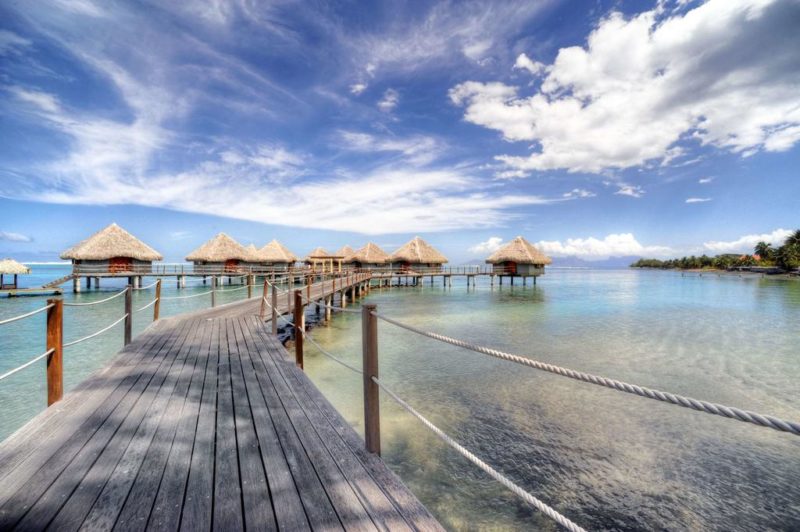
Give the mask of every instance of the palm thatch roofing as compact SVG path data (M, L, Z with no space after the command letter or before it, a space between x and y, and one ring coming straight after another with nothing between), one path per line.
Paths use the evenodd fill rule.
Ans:
M312 251L308 254L305 260L307 261L329 259L337 259L344 258L342 255L329 253L328 251L321 247L317 247Z
M245 248L249 255L250 255L248 261L252 262L256 262L260 260L259 256L259 252L255 245L251 243Z
M250 252L243 246L225 233L220 233L190 253L186 258L187 261L198 262L221 263L230 260L240 260L247 261L251 259Z
M413 264L443 264L448 262L447 258L420 237L417 236L391 254L390 261L395 262L407 262Z
M292 263L298 260L297 256L277 240L273 239L272 241L260 249L258 253L260 261L270 263Z
M106 260L117 257L123 257L143 261L153 261L162 260L162 255L155 250L138 239L115 223L112 224L63 252L59 257L63 259L80 260Z
M389 255L377 245L371 242L346 257L346 262L355 262L367 264L386 264L389 260Z
M519 264L544 265L551 264L552 260L521 236L518 236L500 249L499 249L486 259L486 263L493 264L499 264L505 262L513 262Z
M334 255L338 257L342 257L344 258L348 257L354 253L355 253L355 249L348 245L345 245L337 251L336 251Z
M0 274L8 275L30 274L30 269L22 264L10 258L5 258L0 261Z

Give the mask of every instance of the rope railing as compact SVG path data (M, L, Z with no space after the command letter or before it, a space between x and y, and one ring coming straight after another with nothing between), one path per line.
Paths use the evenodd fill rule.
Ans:
M370 379L404 409L412 415L447 444L512 492L571 532L585 532L585 529L581 527L548 505L525 490L471 452L422 415L376 377Z
M136 291L137 291L150 289L158 284L158 280L149 285L142 287L137 287L131 288Z
M170 300L187 299L201 296L211 294L215 290L209 290L201 293L182 296L162 296L161 299L164 300Z
M52 303L27 313L10 318L0 321L0 325L6 324L21 320L28 317L35 315L42 312L46 311L54 306Z
M69 347L93 338L109 330L130 316L126 313L119 319L111 324L96 332L73 341L65 343L63 343L63 347Z
M159 301L159 298L156 298L151 301L151 302L140 308L134 311L137 313L147 309L155 304Z
M372 312L374 316L396 326L414 333L452 345L497 358L527 366L539 370L623 392L710 414L753 424L800 436L800 423L783 420L773 416L753 412L648 388L612 379L557 366L517 355L482 346L476 345L436 333L421 330L378 313Z
M0 381L28 367L38 361L44 358L53 353L56 350L52 348L46 351L40 355L21 365L1 375L0 376Z
M83 303L79 303L63 302L64 306L72 307L91 306L103 303L110 301L127 293L129 288L127 287L122 290L109 297L104 299L91 302Z

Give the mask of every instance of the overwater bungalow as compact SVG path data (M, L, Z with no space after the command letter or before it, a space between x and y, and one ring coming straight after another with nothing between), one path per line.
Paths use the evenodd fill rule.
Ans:
M18 275L30 274L30 269L22 264L10 258L7 258L0 260L0 290L7 289L11 289L15 290L18 289ZM4 277L9 275L13 275L13 283L6 283Z
M545 265L551 264L552 260L521 236L518 236L486 259L486 263L493 265L493 271L500 275L527 277L531 276L535 277L544 274Z
M247 249L225 233L220 233L186 256L186 260L194 263L194 272L222 273L233 273L239 271L252 260L252 256Z
M116 224L113 223L85 240L68 249L61 254L60 258L71 260L73 265L73 274L120 274L133 273L141 275L152 272L152 262L162 260L162 255L152 248Z
M298 259L298 257L277 240L273 240L258 251L259 264L277 270L287 270L293 266Z
M258 248L252 243L245 247L245 248L249 255L248 261L242 261L239 265L245 268L260 268L261 264L260 258L260 254Z
M319 271L323 273L328 272L341 271L344 256L330 253L322 247L318 247L309 253L303 261L315 271Z
M414 268L423 269L427 271L434 270L440 270L443 264L448 262L447 258L437 250L418 236L416 237L398 249L390 255L389 261L393 269L398 269L402 271L409 270Z
M352 264L347 260L349 256L355 253L355 249L348 245L345 245L335 252L334 255L342 257L341 261L342 267L352 267Z
M385 267L389 261L389 255L376 244L370 242L358 250L346 257L344 262L358 269L371 269Z

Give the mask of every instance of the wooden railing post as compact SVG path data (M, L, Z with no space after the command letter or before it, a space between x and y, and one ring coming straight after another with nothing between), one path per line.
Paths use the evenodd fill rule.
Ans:
M132 287L129 283L125 295L125 309L124 332L124 345L128 345L131 341L132 335L132 323L133 319L132 300Z
M63 299L48 299L47 304L53 306L47 310L46 350L54 349L53 351L47 358L46 372L47 378L47 404L49 406L61 399L63 394Z
M277 306L277 286L273 283L271 294L272 316L272 334L277 336L277 321L278 317Z
M380 434L379 386L371 379L379 377L378 350L378 337L377 318L371 314L376 311L376 304L365 304L362 308L362 345L363 367L364 402L365 436L366 451L381 455Z
M304 318L304 308L302 298L302 291L298 289L294 291L294 313L293 318L295 338L295 347L296 363L299 368L303 370L303 340Z
M247 278L247 298L250 299L252 298L252 291L253 279L253 275L248 273Z
M211 281L211 307L215 307L216 301L216 292L217 278L216 276L212 276Z
M265 316L266 310L266 300L268 289L268 282L266 278L264 280L262 292L262 298L260 304L260 308L259 317L263 320Z
M155 297L154 310L154 316L153 318L156 322L159 318L160 310L160 306L161 290L162 280L158 279L156 283Z

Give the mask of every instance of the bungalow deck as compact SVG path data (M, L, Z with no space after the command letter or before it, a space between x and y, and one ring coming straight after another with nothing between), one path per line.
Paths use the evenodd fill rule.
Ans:
M203 530L215 529L442 530L441 526L377 455L366 452L363 441L314 386L257 316L257 301L248 301L155 322L103 368L0 444L0 530L112 529Z

